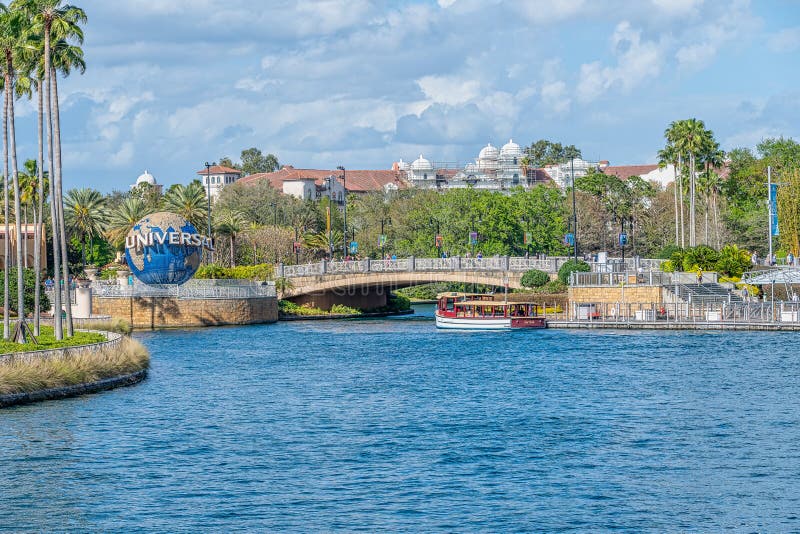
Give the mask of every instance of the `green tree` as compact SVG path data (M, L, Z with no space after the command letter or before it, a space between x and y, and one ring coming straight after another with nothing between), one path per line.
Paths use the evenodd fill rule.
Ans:
M524 164L531 167L537 168L560 163L581 157L581 151L573 145L569 145L565 146L560 143L553 142L545 139L539 139L524 150L526 154Z
M163 199L165 209L181 216L188 220L196 228L204 228L207 218L207 204L206 193L202 185L198 180L194 180L189 185L177 184L171 187L165 195Z
M272 172L278 168L278 159L272 154L264 155L258 148L252 147L241 151L241 170L247 175L258 173Z
M93 240L102 235L108 222L105 198L96 190L84 188L85 189L74 189L69 191L65 200L65 223L68 231L77 235L82 244L81 256L82 266L85 270L86 264L86 250L87 238L90 243L90 248L93 249Z
M140 198L135 197L125 198L118 207L110 212L105 235L114 247L118 250L123 250L126 236L137 222L150 213L144 201Z
M229 209L215 212L214 218L215 220L214 228L217 233L228 237L230 241L230 267L236 267L236 238L245 228L247 224L247 220L243 214L237 211Z

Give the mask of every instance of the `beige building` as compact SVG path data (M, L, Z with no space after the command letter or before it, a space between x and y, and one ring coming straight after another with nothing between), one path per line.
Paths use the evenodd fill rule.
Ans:
M8 263L4 256L6 236L4 223L0 223L0 269L5 269L7 265L14 268L16 265L16 246L17 240L15 223L9 222L9 240L10 254ZM22 224L22 237L23 266L31 268L34 266L34 244L36 228L34 224ZM41 266L42 271L46 271L47 265L46 241L44 238L44 228L42 228L42 239L40 240Z

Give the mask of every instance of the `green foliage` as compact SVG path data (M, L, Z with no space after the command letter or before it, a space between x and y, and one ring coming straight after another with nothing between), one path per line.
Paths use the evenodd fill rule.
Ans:
M543 167L547 165L562 163L572 159L581 157L581 151L573 145L564 146L560 143L542 139L533 143L525 149L526 155L526 163L532 167Z
M661 263L661 270L664 272L670 273L675 272L675 264L671 261L673 260L665 260L665 261Z
M204 279L229 279L252 280L267 280L273 277L274 270L272 264L262 264L246 266L225 267L215 264L208 264L200 267L195 275L195 278Z
M23 269L24 293L24 305L26 313L31 313L34 307L35 289L35 271L32 269ZM17 296L17 268L13 267L9 269L9 302L10 308L16 312ZM46 310L50 308L50 304L42 283L40 295L40 305L42 310ZM0 294L4 294L4 278L0 275Z
M451 291L456 291L452 286L452 284L444 283L435 283L431 284L425 284L398 289L394 294L397 295L402 295L410 299L421 300L435 300L438 294L441 293Z
M408 297L395 293L389 294L387 308L388 306L389 311L404 311L412 309L411 301Z
M521 279L521 285L525 287L531 288L543 286L551 280L547 272L535 269L533 269L524 273Z
M547 294L551 294L564 293L568 290L568 285L564 283L561 280L557 279L555 280L551 280L539 287L533 289L533 293Z
M740 278L745 271L750 267L750 254L746 251L741 249L735 245L727 245L719 252L717 261L715 265L715 270L720 273L729 277Z
M38 350L42 350L98 343L106 340L105 335L98 333L76 331L74 336L70 337L65 335L63 340L59 341L55 339L53 328L42 324L40 334L37 338L38 344L34 344L31 339L30 343L20 344L0 339L0 354ZM2 326L0 323L0 333L2 333Z
M682 266L684 271L690 272L699 269L711 271L715 269L719 257L719 253L711 247L704 245L699 245L692 248L687 248L684 254Z
M331 307L330 312L331 315L360 315L362 314L361 310L340 304L336 304Z
M682 249L680 247L674 244L668 244L660 249L655 255L655 258L664 259L670 259L675 252L678 252Z
M241 151L241 169L245 175L260 173L273 172L279 168L279 164L276 156L272 154L264 155L258 148L253 147Z
M101 270L98 276L101 280L112 280L116 278L117 273L117 269L109 268Z
M559 268L558 274L558 278L563 284L568 285L570 280L570 274L573 272L591 272L591 268L589 264L580 260L577 261L570 259Z

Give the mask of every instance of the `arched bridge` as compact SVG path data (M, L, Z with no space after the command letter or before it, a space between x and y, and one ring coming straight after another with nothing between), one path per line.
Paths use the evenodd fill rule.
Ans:
M527 258L523 257L496 256L488 258L469 258L463 257L441 258L418 258L412 257L393 260L367 260L331 262L324 260L320 262L301 265L276 265L276 277L285 279L290 282L282 297L301 303L309 303L317 307L328 308L334 304L344 304L361 308L377 308L386 304L386 296L395 289L422 284L441 282L467 283L502 287L507 285L511 289L521 288L520 279L525 272L532 269L542 270L554 277L558 270L570 257ZM634 259L629 259L631 268L635 268Z

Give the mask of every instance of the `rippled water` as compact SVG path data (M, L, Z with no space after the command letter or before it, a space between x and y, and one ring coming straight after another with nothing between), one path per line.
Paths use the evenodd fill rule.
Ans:
M535 330L492 333L435 331L428 307L423 317L352 321L283 323L272 325L137 334L153 353L152 376L142 385L91 396L0 411L0 530L279 530L552 531L557 529L655 531L715 530L784 531L800 529L799 372L795 334Z

